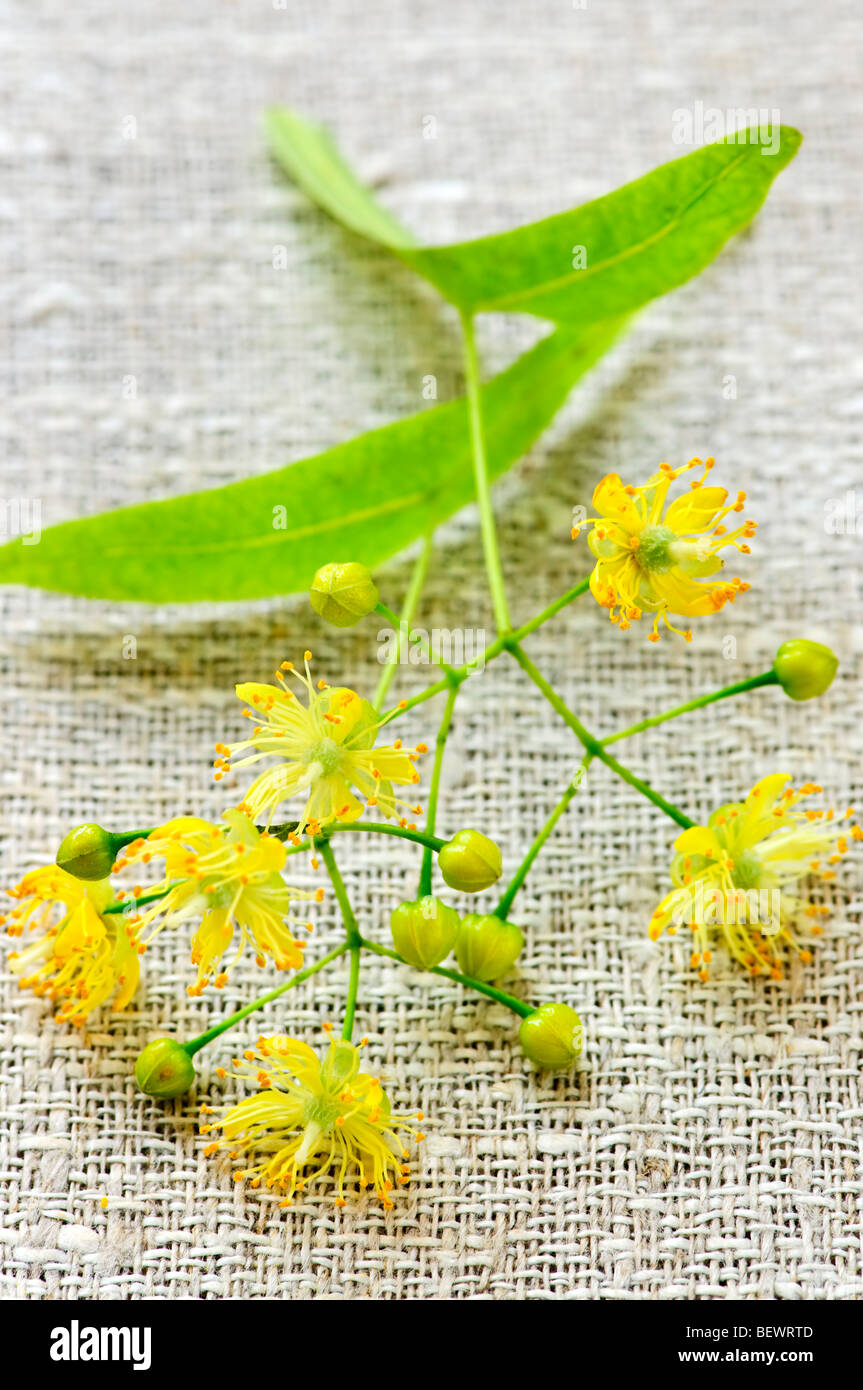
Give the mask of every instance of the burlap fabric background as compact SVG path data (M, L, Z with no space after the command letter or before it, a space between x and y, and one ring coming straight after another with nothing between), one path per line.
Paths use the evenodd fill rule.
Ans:
M860 804L859 538L824 528L831 501L855 487L860 437L860 153L855 58L862 25L855 3L760 5L533 0L533 4L239 3L41 3L5 8L0 204L3 498L40 498L44 523L264 471L423 406L422 377L436 374L443 398L461 385L454 317L401 268L331 226L269 166L257 120L266 103L283 101L326 121L390 208L429 242L501 229L574 204L681 152L670 137L678 107L774 107L807 138L756 224L696 283L654 307L575 396L542 443L497 493L513 611L522 620L587 569L586 552L568 541L570 510L613 468L639 479L660 460L715 453L728 487L746 487L762 529L746 572L754 591L699 630L693 647L615 632L588 598L531 640L530 653L599 731L763 668L785 636L827 634L844 662L833 692L814 707L766 691L633 741L620 754L696 816L777 768L819 781L835 805ZM626 786L595 769L541 860L515 914L529 937L518 989L529 999L564 998L582 1013L588 1044L575 1078L539 1079L513 1046L511 1016L437 981L368 961L358 1022L398 1104L426 1110L429 1132L412 1185L387 1216L369 1199L336 1211L322 1188L288 1214L265 1194L243 1194L194 1137L194 1104L157 1107L136 1094L129 1072L143 1042L167 1030L189 1037L272 982L248 964L223 995L188 1001L186 943L164 935L128 1014L101 1016L83 1039L3 976L0 1106L2 1293L6 1298L857 1298L863 1292L860 1055L863 1048L859 876L846 864L816 963L778 986L752 982L720 958L706 986L689 972L685 942L650 944L645 925L663 884L674 827ZM2 863L6 881L50 858L69 823L149 824L182 809L217 815L228 798L209 779L213 743L239 730L233 681L268 677L275 661L313 647L320 672L368 690L378 673L374 622L345 635L319 629L298 601L167 609L99 604L19 590L2 595ZM466 689L457 713L440 824L482 826L497 836L509 871L564 787L578 751L513 665L502 660ZM421 617L427 627L489 625L474 516L446 531ZM386 939L389 910L414 882L417 858L404 846L339 843L349 888L368 931ZM341 965L259 1017L260 1028L312 1035L340 1012ZM480 333L489 367L508 361L539 328L493 319ZM241 1042L236 1036L206 1053L198 1098L219 1093L214 1070ZM411 564L403 558L380 576L387 601L398 604ZM336 942L339 927L328 902L309 952ZM432 739L432 706L411 719L410 737ZM425 673L403 670L396 689L407 692Z

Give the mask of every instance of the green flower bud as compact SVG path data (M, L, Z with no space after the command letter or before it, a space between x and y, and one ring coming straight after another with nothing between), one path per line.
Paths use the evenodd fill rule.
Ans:
M420 970L426 970L438 964L453 950L459 930L460 919L456 911L433 896L426 896L418 901L401 903L391 916L391 930L394 947L404 960Z
M493 841L475 829L462 829L439 851L438 863L446 884L455 890L474 893L480 892L494 884L500 876L502 865L501 851Z
M374 610L379 600L378 591L369 569L360 563L349 562L345 563L329 563L318 570L312 582L309 596L312 607L317 614L336 627L343 628L351 627Z
M480 981L491 982L507 974L524 947L524 937L518 926L493 915L468 914L462 918L455 947L455 951L460 969L467 975Z
M77 826L68 832L57 851L56 862L65 872L84 880L102 880L108 877L113 867L117 852L123 842L123 837L114 835L96 824L89 823Z
M558 1069L568 1067L580 1054L583 1044L583 1032L580 1018L573 1009L562 1003L546 1003L524 1018L519 1029L519 1041L526 1055L544 1069Z
M779 683L787 695L795 701L804 701L822 695L831 685L838 666L838 658L826 645L805 639L793 639L781 645L774 660L773 669Z
M192 1058L182 1045L172 1038L164 1037L150 1042L140 1054L135 1065L135 1078L138 1086L145 1094L161 1099L175 1098L187 1092L193 1083L196 1075Z

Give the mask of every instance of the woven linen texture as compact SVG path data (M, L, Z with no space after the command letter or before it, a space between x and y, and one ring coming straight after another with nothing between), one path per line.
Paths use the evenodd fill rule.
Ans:
M268 3L152 0L145 8L42 0L5 6L0 124L0 440L3 499L40 499L43 524L260 473L423 407L422 379L434 374L442 399L461 388L458 325L429 291L383 254L333 228L267 161L259 113L281 101L332 125L345 151L391 209L424 240L437 243L504 228L571 206L675 156L674 111L696 107L777 109L807 137L757 222L695 283L651 308L574 396L541 443L495 493L513 612L522 621L588 570L587 548L569 542L570 512L609 470L640 480L661 461L715 454L718 482L747 489L760 534L744 571L754 590L698 629L693 646L616 632L588 597L531 639L529 652L591 727L603 732L763 668L787 636L826 636L843 660L833 691L813 707L765 690L621 745L621 756L697 819L775 769L819 782L835 806L861 805L860 537L826 530L826 514L858 481L861 419L859 90L853 65L863 22L853 0L761 6L535 0L530 4ZM165 933L145 961L144 983L127 1014L101 1014L85 1037L55 1025L45 1004L18 990L3 964L0 1009L0 1293L5 1298L851 1299L863 1294L860 1058L863 1047L859 873L846 862L816 962L778 985L752 982L718 956L709 984L693 978L684 940L649 943L645 925L665 882L674 826L628 787L596 767L542 856L514 913L528 937L518 989L529 1000L563 999L581 1012L588 1041L575 1077L538 1078L514 1046L512 1016L439 980L366 959L358 1024L399 1108L422 1106L429 1127L412 1183L388 1215L370 1198L336 1211L324 1184L287 1213L267 1193L243 1193L195 1137L195 1101L157 1106L137 1094L129 1075L141 1045L165 1031L189 1037L274 982L247 961L224 992L188 1000L187 939ZM19 589L2 593L2 865L5 882L52 857L67 826L91 818L112 826L156 823L181 810L216 816L244 782L212 786L212 745L240 730L234 681L268 678L276 662L313 648L317 673L370 691L379 671L375 620L342 635L320 627L300 600L169 608L94 603ZM510 872L571 776L579 751L514 665L502 659L466 687L457 709L440 815L442 829L476 825L495 835ZM473 512L446 527L420 619L425 627L491 627ZM338 856L365 931L386 941L390 908L415 886L418 857L399 842L341 838ZM234 1092L214 1071L257 1031L289 1030L312 1040L338 1015L346 976L341 963L203 1054L198 1099ZM532 321L488 319L479 328L487 369L505 364L543 329ZM309 958L340 938L331 894L318 913ZM397 607L412 563L404 556L379 573L384 598ZM410 740L434 738L431 704L404 723ZM406 667L393 690L406 695L426 673Z

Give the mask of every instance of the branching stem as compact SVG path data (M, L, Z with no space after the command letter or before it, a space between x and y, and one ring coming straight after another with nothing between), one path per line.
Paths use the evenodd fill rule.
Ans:
M664 798L649 785L624 766L607 751L601 742L590 733L543 676L517 643L509 647L514 658L566 724L574 732L586 751L603 762L621 778L660 808L667 815L683 828L690 828L694 823L685 813Z

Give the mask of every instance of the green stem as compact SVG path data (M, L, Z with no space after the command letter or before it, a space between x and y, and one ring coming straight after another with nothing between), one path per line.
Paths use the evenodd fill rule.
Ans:
M444 750L449 732L455 703L460 687L454 684L449 690L443 714L436 738L434 762L427 803L426 822L427 831L432 834L435 828ZM423 853L420 875L418 898L430 895L432 886L432 847L427 845Z
M423 831L413 830L394 824L372 822L364 823L357 822L351 825L342 825L331 827L327 833L343 832L376 833L391 835L418 843L437 853L448 841L435 836L427 830Z
M505 921L517 893L523 884L533 863L577 792L594 754L587 752L584 757L574 778L567 788L532 844L501 898L493 914Z
M714 702L764 686L778 683L778 678L772 669L763 674L743 680L701 696L664 712L638 722L601 740L603 747L632 736L689 712L702 708Z
M358 944L350 948L350 972L348 990L345 1005L344 1023L342 1034L343 1039L350 1041L352 1038L357 999L361 957L361 948Z
M191 1056L223 1033L255 1012L305 981L333 961L346 953L349 948L345 941L313 965L295 975L285 983L262 996L257 1000L234 1013L226 1019L190 1041L183 1044L184 1050Z
M421 551L417 558L402 609L402 620L409 625L412 621L427 574L431 555L433 532L430 531L424 539ZM388 662L381 672L373 701L374 709L379 710L395 674L398 662ZM403 651L401 632L397 624L399 634L398 657L400 662Z
M483 655L482 661L474 661L452 669L450 676L434 683L421 692L387 711L382 718L382 726L408 711L450 688L454 681L460 685L472 675L481 670L504 651L531 634L563 608L586 592L589 587L589 577L578 583L522 626L495 639Z
M430 967L429 972L446 978L458 984L476 991L502 1004L521 1017L526 1017L535 1011L533 1007L490 984L478 980L443 966ZM408 964L398 953L393 950L363 938L361 943L363 947L376 954L388 957L404 965Z
M446 841L425 831L414 830L395 824L359 821L352 823L329 825L319 836L288 847L287 855L306 852L320 847L324 840L337 833L377 833L394 836L420 844L437 852L442 848ZM270 832L275 835L280 827L274 827ZM285 838L282 834L277 838Z
M361 939L358 924L347 895L346 889L334 857L332 849L327 841L322 841L319 846L321 855L324 861L342 913L346 934L348 946L352 948L360 944Z
M111 842L113 853L129 844L138 839L147 839L154 831L157 827L151 827L146 829L141 829L133 831L117 832L107 832Z
M510 649L514 658L542 693L561 718L576 735L587 751L600 760L631 786L660 808L667 815L683 828L690 828L695 823L677 807L664 799L661 795L607 752L602 743L591 734L542 675L518 645L514 642Z
M342 913L346 935L346 945L350 950L350 972L342 1036L350 1042L352 1036L357 999L362 941L357 920L350 903L345 886L335 860L332 849L327 840L320 843L320 851L323 858Z
M171 890L186 880L177 880L170 882L166 888L150 891L139 896L113 902L101 910L101 915L106 915L133 911L142 906L165 897Z
M491 499L481 409L481 380L475 340L473 316L464 312L461 316L468 405L473 455L475 487L480 516L482 540L489 585L498 633L508 633L511 628Z
M486 660L492 652L495 656L507 647L510 641L519 642L536 630L565 607L589 590L590 579L589 575L560 596L526 623L511 633L509 639L493 644L486 656Z

